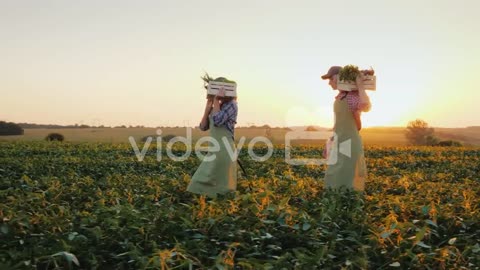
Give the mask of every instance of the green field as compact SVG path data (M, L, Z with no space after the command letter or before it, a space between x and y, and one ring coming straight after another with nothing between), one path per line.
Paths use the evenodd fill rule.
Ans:
M237 193L211 200L184 192L199 162L194 156L183 162L174 162L165 157L158 163L154 145L142 162L137 160L130 145L103 143L58 143L13 141L0 143L0 269L480 269L480 150L475 148L365 147L369 175L365 194L326 191L323 186L324 166L290 166L284 163L284 147L277 147L271 159L261 163L251 160L243 148L240 155L249 177L240 174ZM319 147L303 146L294 149L297 156L318 157L322 151ZM259 154L267 149L259 147L254 150ZM184 153L180 147L174 153Z
M130 136L138 140L146 136L156 136L157 128L78 128L44 129L36 128L34 129L25 129L25 134L21 136L0 136L0 141L33 141L44 140L49 133L55 132L63 134L67 141L78 142L99 142L122 143L127 143ZM365 145L392 146L406 146L408 143L404 135L405 129L392 127L380 127L376 128L363 128L360 133L362 137ZM480 146L480 128L436 128L436 134L440 139L449 140L456 140L460 141L466 145ZM245 137L249 139L259 136L265 136L268 131L264 128L240 128L235 129L236 138ZM273 128L270 132L272 142L276 144L283 144L287 130L278 128ZM186 136L186 128L161 128L163 135ZM193 129L192 137L195 141L199 137L208 135L208 132L203 132L198 129ZM323 142L306 142L303 143L314 144L323 144Z

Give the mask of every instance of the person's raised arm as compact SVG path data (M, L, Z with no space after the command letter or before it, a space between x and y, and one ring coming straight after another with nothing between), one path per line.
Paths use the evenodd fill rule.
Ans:
M371 105L365 90L364 83L364 75L360 72L357 76L356 80L356 84L358 89L359 97L359 102L358 107L353 113L353 117L355 121L357 128L358 131L360 131L362 127L361 116L361 112L364 111L368 111Z
M212 113L214 114L219 112L221 109L220 99L225 96L225 91L222 87L222 89L220 89L218 93L213 100L213 109Z
M355 121L357 128L358 131L360 131L362 127L361 118L361 111L357 110L353 112L353 117Z
M361 72L357 75L356 80L356 84L358 89L359 97L359 102L358 109L361 111L367 112L370 110L371 106L370 101L366 92L364 84L364 76L362 72Z
M226 106L222 108L220 101L221 98L225 96L225 92L222 88L214 99L213 104L212 115L215 126L219 126L223 125L226 121L228 117L227 110Z
M209 115L212 109L213 103L213 97L207 97L206 107L205 108L204 113L199 126L200 130L205 131L209 129Z

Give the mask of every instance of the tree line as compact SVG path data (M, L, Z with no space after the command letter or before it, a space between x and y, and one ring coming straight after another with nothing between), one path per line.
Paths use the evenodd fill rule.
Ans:
M24 129L20 126L19 125L12 122L10 122L0 121L0 136L17 135L23 135L24 133Z

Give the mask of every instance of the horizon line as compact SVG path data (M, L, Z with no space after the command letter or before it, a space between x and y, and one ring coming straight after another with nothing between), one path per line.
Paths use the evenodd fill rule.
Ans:
M197 127L196 125L192 126L188 125L184 125L156 126L135 125L129 124L110 125L100 124L96 125L82 124L74 123L76 124L43 124L28 122L12 122L19 125L28 125L51 126L73 127L88 126L86 128L102 128L99 126L103 126L103 128L117 128L121 127L128 128L176 128ZM283 126L279 126L268 124L253 124L249 125L239 125L234 128L239 128L262 127L267 125L271 128L281 128L304 127L311 127L327 129L332 129L332 127L327 127L315 125L299 125ZM476 125L457 127L429 126L432 128L449 128L453 129L460 128L480 128L480 124ZM394 125L390 126L386 125L384 126L371 126L365 127L362 129L375 128L406 128L406 126L400 126ZM0 120L0 121L9 122L5 120Z

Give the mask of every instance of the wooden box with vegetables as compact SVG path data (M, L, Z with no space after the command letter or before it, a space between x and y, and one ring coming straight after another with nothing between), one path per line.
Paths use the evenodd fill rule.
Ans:
M224 77L220 77L214 78L210 77L207 72L203 77L201 77L204 82L204 88L207 89L207 94L212 95L216 95L220 92L218 91L223 88L225 91L225 96L236 97L237 95L237 90L236 92L237 85L235 81L229 80Z
M369 90L376 91L376 77L374 74L374 70L371 68L367 70L359 70L358 66L351 65L347 65L341 69L338 77L337 78L337 89L344 91L357 91L358 89L356 82L356 77L357 79L358 74L362 73L364 77L363 81L365 90Z

